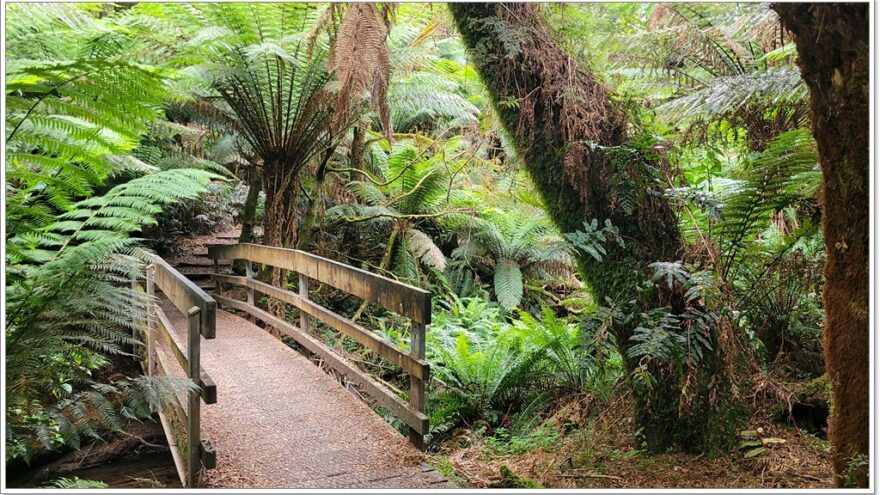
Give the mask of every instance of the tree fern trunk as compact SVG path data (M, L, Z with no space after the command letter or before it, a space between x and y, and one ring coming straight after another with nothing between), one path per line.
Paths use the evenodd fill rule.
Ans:
M510 134L555 223L563 233L583 230L583 222L611 220L626 240L626 249L608 247L608 256L600 263L585 255L579 259L582 274L599 302L632 291L652 261L675 260L682 256L682 241L675 215L662 195L649 167L636 162L616 163L592 144L611 148L626 142L627 117L612 105L608 89L557 45L532 4L484 4L454 3L449 6L474 62L489 92L501 121ZM678 411L685 378L671 366L652 366L649 371L656 381L651 388L633 380L638 420L645 440L654 451L675 445L694 450L706 448L712 411L695 407L691 413ZM654 294L647 306L670 305L675 312L684 310L682 294ZM621 353L626 358L633 327L620 325L612 329ZM638 361L625 359L630 373L639 369Z
M253 230L255 226L257 205L258 207L259 194L262 189L259 170L256 165L251 164L248 170L248 192L244 206L241 231L239 239L239 243L249 243L253 241ZM244 260L236 260L233 265L233 272L237 274L243 274L245 271L245 264Z
M295 201L297 184L289 167L285 173L285 168L279 163L267 163L264 167L263 181L266 198L266 205L264 219L264 227L263 244L268 246L283 247L289 243L292 230L291 226L296 224L294 217L295 209ZM269 283L277 287L284 287L287 283L282 269L272 267L268 275ZM276 299L270 297L268 306L270 311L277 316L284 317L284 304Z
M829 427L837 485L868 487L869 423L869 189L869 4L776 4L772 7L778 12L786 28L793 33L798 53L798 64L810 91L812 131L817 143L822 171L823 228L826 252L824 303L826 314L824 347L826 366L832 386L834 405Z
M366 124L359 124L353 127L353 135L350 150L349 159L350 167L359 170L363 170L364 164L363 156L365 148L366 129L365 131Z

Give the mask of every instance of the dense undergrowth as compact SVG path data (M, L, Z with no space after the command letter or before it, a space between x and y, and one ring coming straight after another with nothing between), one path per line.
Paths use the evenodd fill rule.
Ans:
M7 29L6 240L7 463L61 448L75 448L118 427L120 417L141 417L183 384L132 377L110 381L107 355L133 353L140 344L129 331L144 319L144 295L131 290L130 279L140 276L148 249L171 256L177 238L281 221L278 241L431 290L434 295L433 320L427 335L427 358L433 369L426 402L431 428L427 446L440 464L471 448L503 462L499 484L525 483L508 467L536 452L588 447L574 440L618 430L632 446L614 443L615 459L648 455L648 433L632 422L633 393L654 399L650 411L684 417L693 398L712 389L696 378L722 350L738 354L735 389L698 414L732 411L703 450L714 456L741 455L742 438L759 411L778 409L803 388L824 372L821 343L824 252L818 194L820 176L814 141L806 127L806 94L794 64L793 43L764 5L585 4L536 6L563 48L613 89L613 103L631 119L630 140L619 146L577 143L613 160L613 213L625 218L646 193L662 198L674 212L685 248L669 260L614 269L626 285L592 290L583 283L584 265L608 267L633 245L626 226L596 217L570 232L560 232L498 115L519 109L520 100L491 101L444 6L402 4L395 9L298 4L92 5L10 6ZM408 350L409 322L322 286L311 297ZM409 388L402 371L318 324L313 331L401 394ZM666 376L684 384L671 407L655 395ZM346 18L368 15L369 37L352 31ZM646 191L632 186L633 167L651 183ZM309 152L294 174L289 149ZM605 422L608 410L626 411L620 424ZM767 417L791 421L791 404ZM655 294L674 294L685 306L675 307ZM304 112L315 112L306 130L298 129ZM510 56L518 51L517 33L509 33ZM557 420L574 406L579 420ZM280 191L270 171L278 177L292 177ZM602 463L582 452L592 472ZM631 333L626 342L615 341L621 327ZM351 60L363 61L369 70L354 71ZM346 59L339 49L358 50Z

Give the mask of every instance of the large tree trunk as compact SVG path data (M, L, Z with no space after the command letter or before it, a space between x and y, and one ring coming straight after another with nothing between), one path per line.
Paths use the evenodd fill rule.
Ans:
M455 3L449 5L473 61L489 91L498 115L514 142L554 221L562 232L584 230L584 222L610 220L626 241L626 248L607 246L608 256L600 263L585 255L579 260L584 278L599 302L633 293L647 274L649 262L682 259L682 241L676 217L664 197L647 159L613 159L604 150L625 143L628 118L612 104L608 89L555 43L538 12L529 4L475 4ZM692 451L708 448L718 417L702 399L694 401L688 412L680 397L694 393L694 384L704 398L716 393L723 380L710 383L706 375L685 377L671 365L650 364L648 370L655 380L653 386L631 379L636 402L636 418L650 449L659 450L675 445ZM643 300L646 308L669 305L673 312L682 312L685 305L680 291L656 291ZM639 361L627 357L633 325L616 325L612 330L631 375L641 366ZM714 363L698 373L716 371Z
M798 50L798 64L810 92L812 132L817 142L822 172L823 227L826 252L824 303L826 312L825 335L825 360L832 386L834 405L829 427L829 435L834 449L833 460L838 485L868 487L869 424L869 219L869 4L793 4L774 4L786 28L792 32Z

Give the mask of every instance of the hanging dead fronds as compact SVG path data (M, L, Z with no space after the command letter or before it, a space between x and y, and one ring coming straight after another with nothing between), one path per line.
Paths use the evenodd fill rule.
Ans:
M350 121L350 114L354 106L368 98L371 106L378 111L381 125L386 139L393 141L391 120L387 97L389 74L389 55L386 40L390 27L392 8L384 5L380 10L374 3L358 3L350 5L345 12L331 47L330 70L335 72L340 87L333 122L335 127L340 128Z

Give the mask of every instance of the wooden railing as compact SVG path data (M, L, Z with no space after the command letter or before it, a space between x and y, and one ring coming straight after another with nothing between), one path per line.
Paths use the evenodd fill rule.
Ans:
M409 285L303 251L251 244L213 245L208 247L208 256L215 260L215 272L219 272L219 259L245 260L246 276L234 276L215 273L214 278L217 284L215 299L223 306L240 310L247 313L293 338L308 351L318 356L408 425L410 441L420 448L424 448L424 436L429 430L429 422L424 410L425 383L429 380L430 366L425 360L425 331L431 317L431 293ZM412 330L411 347L408 352L344 317L332 312L309 299L309 284L311 280L326 284L409 318ZM369 349L381 358L401 367L410 377L409 403L308 332L311 317L325 324ZM298 273L300 286L297 293L256 280L253 262ZM299 308L301 315L298 327L255 306L255 291ZM223 296L223 283L236 284L247 288L247 301L239 301Z
M167 401L164 408L159 414L180 479L185 487L198 487L202 467L213 469L216 463L216 453L210 442L201 440L200 419L201 400L210 405L217 402L216 386L200 365L201 338L214 339L216 329L216 301L205 292L159 257L154 257L153 262L147 267L146 282L146 292L153 301L149 313L149 322L145 337L146 347L145 372L150 375L173 375L171 367L176 364L166 362L165 354L157 349L157 344L169 350L187 377L199 387L189 392L186 397L177 397L175 401ZM157 287L187 319L187 342L181 342L177 332L168 317L155 301L155 291Z

